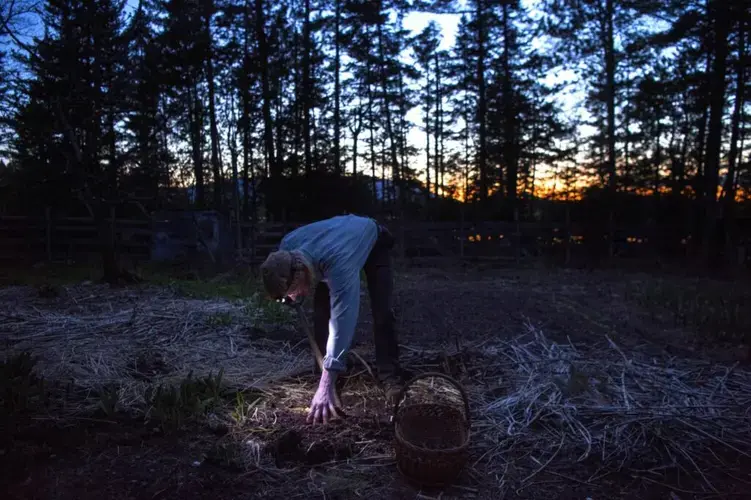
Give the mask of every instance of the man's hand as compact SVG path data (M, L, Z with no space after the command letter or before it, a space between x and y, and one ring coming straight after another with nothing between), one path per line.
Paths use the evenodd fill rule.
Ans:
M328 423L329 419L338 417L338 403L335 386L336 378L336 373L332 373L324 368L321 378L318 389L312 400L309 415L307 419L308 423Z

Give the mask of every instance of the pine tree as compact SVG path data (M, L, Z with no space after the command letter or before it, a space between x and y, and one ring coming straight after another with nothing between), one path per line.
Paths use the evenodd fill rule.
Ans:
M478 108L479 102L476 67L477 67L474 37L471 31L471 23L468 15L462 15L459 22L456 38L449 61L449 72L452 76L448 83L448 95L450 120L458 125L455 129L455 135L461 145L458 154L460 158L455 164L461 165L462 198L465 203L479 200L483 184L482 176L479 171L479 155L474 145L478 128L474 110Z
M11 83L11 73L8 67L9 63L9 59L6 52L0 50L0 158L8 159L10 152L10 146L13 130L12 109L13 111Z
M423 102L424 124L423 128L425 133L426 142L425 157L425 174L426 178L425 185L426 200L430 200L431 194L431 142L434 107L433 103L438 101L437 88L437 78L435 62L440 41L440 31L436 22L432 20L422 32L417 35L414 42L413 49L417 66L424 78L421 96ZM439 183L435 176L435 191L437 196Z
M617 115L622 106L622 97L619 91L625 69L623 48L615 42L619 35L627 39L640 16L654 8L654 2L647 1L619 2L612 0L597 0L593 2L580 2L573 0L545 0L544 5L547 32L558 41L556 51L573 63L573 68L579 72L580 78L588 84L589 90L585 106L592 117L591 125L597 130L590 140L589 160L594 169L593 173L602 192L607 215L608 248L607 255L614 255L614 242L617 213L616 197L619 184L619 159L623 156L618 149Z
M150 206L156 206L163 188L170 185L170 166L175 162L167 146L168 127L164 111L165 95L161 62L161 54L155 30L157 10L155 4L141 1L127 29L128 57L127 73L129 81L127 100L126 127L128 136L127 163L130 167L128 176L124 181L131 192L139 193Z
M26 62L31 78L26 84L28 99L17 115L17 162L39 175L37 181L55 181L55 188L42 185L42 190L49 189L62 201L61 187L68 184L95 220L99 233L104 279L109 282L115 282L127 276L119 267L110 219L110 206L121 198L120 183L123 156L117 145L121 136L115 125L122 120L126 80L124 74L127 53L121 16L123 2L108 1L51 0L45 5L44 20L46 29L45 36L30 48ZM66 167L62 172L58 170L62 164ZM31 144L31 139L41 144Z
M159 44L162 50L162 63L167 112L170 119L170 128L173 132L173 144L182 147L182 138L187 139L194 183L194 201L197 208L206 207L205 153L206 97L203 83L205 79L204 75L205 47L200 36L195 36L204 32L200 6L197 0L160 0L160 8L161 14Z

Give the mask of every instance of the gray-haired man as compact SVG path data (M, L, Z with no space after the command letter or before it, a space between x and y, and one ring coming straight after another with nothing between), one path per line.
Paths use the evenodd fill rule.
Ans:
M338 375L346 369L346 357L354 336L360 306L360 271L364 270L367 282L374 324L374 338L377 370L389 398L393 399L405 375L399 364L399 353L391 302L393 282L390 251L395 241L387 229L370 218L351 215L345 215L319 221L298 228L284 236L278 251L271 253L261 267L264 285L269 297L278 300L288 298L294 301L307 295L314 288L314 334L319 348L324 355L324 368L317 391L311 403L309 422L326 422L336 414L335 384Z

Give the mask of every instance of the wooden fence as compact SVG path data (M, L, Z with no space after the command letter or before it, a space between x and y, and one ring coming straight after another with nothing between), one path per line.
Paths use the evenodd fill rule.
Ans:
M563 263L568 263L573 256L587 254L585 238L576 225L550 224L522 222L456 222L384 221L397 239L396 254L413 262L449 259L489 260L519 264L523 261L543 257L552 257ZM93 219L89 217L55 217L48 209L43 217L0 215L0 258L58 261L65 260L76 260L98 251L100 238ZM283 235L302 224L298 223L241 223L239 227L230 225L234 245L246 260L256 264L262 261L268 253L277 247ZM113 211L110 223L118 249L136 260L146 260L150 257L153 232L151 219L117 219ZM620 257L648 257L656 252L653 243L654 235L640 228L618 230L616 237L616 247Z
M64 260L75 259L82 255L98 253L100 246L100 236L93 217L54 217L48 209L43 216L22 216L0 215L0 259ZM119 249L141 260L149 257L152 233L151 219L117 219L112 211L110 219L114 239Z

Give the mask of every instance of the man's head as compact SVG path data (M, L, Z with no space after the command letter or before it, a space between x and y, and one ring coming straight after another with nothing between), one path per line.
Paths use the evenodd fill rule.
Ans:
M269 297L275 300L279 300L289 297L294 301L300 296L306 295L311 283L311 272L301 252L280 250L271 253L260 267L264 287Z

